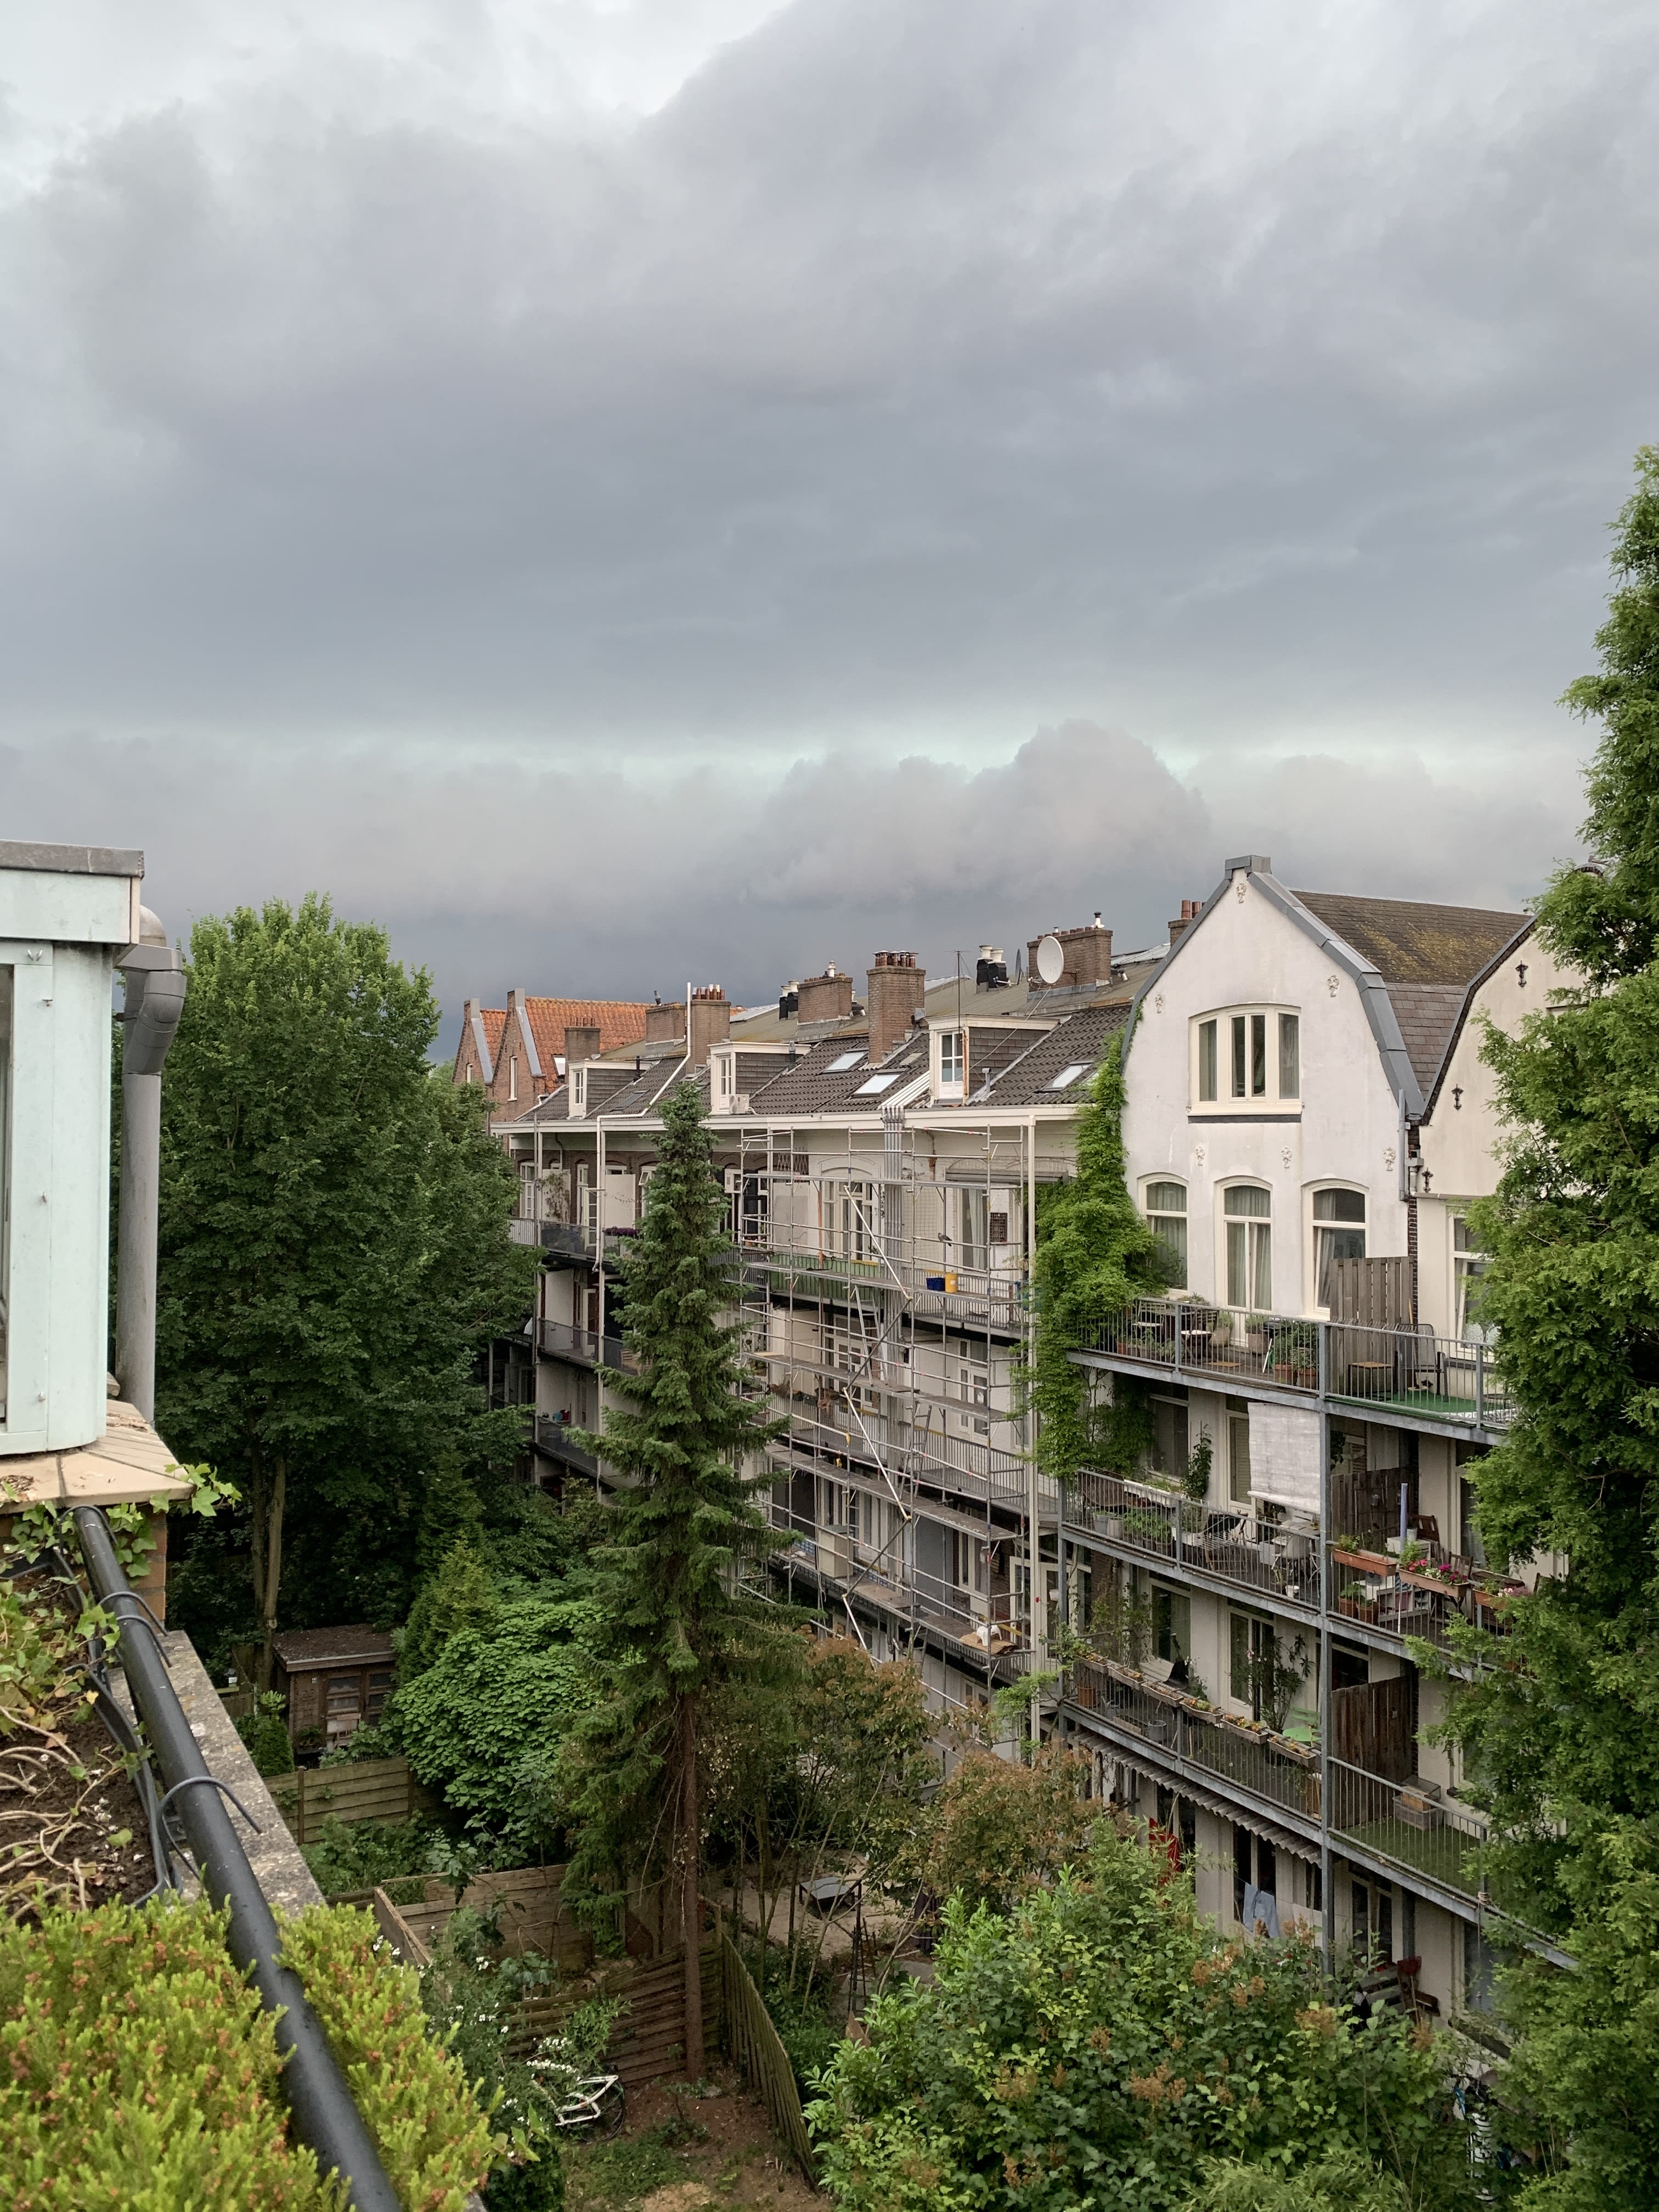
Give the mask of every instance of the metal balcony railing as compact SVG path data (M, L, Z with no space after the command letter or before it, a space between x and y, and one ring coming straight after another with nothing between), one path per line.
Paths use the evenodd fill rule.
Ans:
M562 1323L544 1321L538 1324L538 1340L542 1352L592 1367L601 1367L634 1373L641 1371L638 1358L621 1339Z
M1153 1563L1188 1567L1249 1593L1273 1597L1315 1614L1319 1607L1320 1557L1317 1534L1287 1529L1281 1519L1262 1515L1248 1505L1214 1508L1146 1483L1086 1473L1063 1495L1062 1522L1066 1533L1097 1536L1116 1551L1133 1553Z
M1473 1901L1480 1901L1486 1893L1481 1859L1489 1829L1484 1817L1458 1800L1409 1784L1389 1781L1334 1758L1328 1761L1330 1801L1328 1825L1334 1842L1347 1844L1418 1880L1425 1881Z
M892 1476L913 1478L1012 1504L1023 1504L1028 1495L1030 1470L1024 1456L945 1430L897 1421L873 1410L860 1410L859 1417L837 1423L818 1419L790 1407L780 1407L789 1422L789 1443L826 1468L854 1462L883 1468ZM1059 1501L1056 1486L1044 1479L1039 1482L1040 1502L1052 1511Z
M1436 1546L1422 1547L1423 1559L1403 1565L1400 1556L1334 1544L1331 1548L1332 1613L1398 1639L1418 1638L1443 1650L1450 1650L1454 1630L1462 1624L1503 1633L1508 1602L1523 1588L1518 1583L1441 1553Z
M1200 1712L1176 1696L1139 1680L1110 1662L1082 1661L1071 1672L1067 1693L1073 1706L1110 1728L1139 1738L1149 1747L1257 1801L1310 1821L1320 1818L1318 1753L1280 1738Z
M906 1554L902 1537L884 1547L867 1542L854 1528L823 1526L793 1510L787 1502L774 1497L769 1505L773 1528L793 1534L796 1543L776 1560L781 1567L808 1571L832 1604L854 1596L896 1619L927 1628L983 1661L996 1662L1012 1672L1026 1671L1030 1662L1028 1639L1010 1593L975 1594L929 1571L918 1569Z
M555 1459L590 1477L597 1477L599 1472L599 1461L574 1441L570 1425L549 1416L542 1415L536 1419L534 1438L536 1449L545 1455Z
M1239 1390L1253 1379L1310 1400L1486 1430L1505 1427L1514 1417L1514 1401L1497 1368L1494 1346L1436 1336L1428 1328L1389 1329L1269 1314L1245 1314L1181 1299L1144 1298L1101 1321L1079 1349L1103 1355L1136 1369L1150 1369Z

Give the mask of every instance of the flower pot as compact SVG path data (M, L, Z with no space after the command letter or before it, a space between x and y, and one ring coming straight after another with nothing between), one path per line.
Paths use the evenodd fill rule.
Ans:
M1123 1534L1123 1518L1121 1513L1107 1512L1096 1512L1093 1517L1095 1528L1097 1533L1112 1540L1121 1540Z

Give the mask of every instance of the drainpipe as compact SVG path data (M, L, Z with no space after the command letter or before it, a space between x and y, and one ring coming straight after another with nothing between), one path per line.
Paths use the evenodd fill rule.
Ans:
M125 983L123 1044L121 1179L119 1194L115 1370L123 1395L149 1422L155 1419L155 1325L161 1067L178 1028L186 990L180 954L167 944L159 919L145 907L141 909L141 939L116 956Z

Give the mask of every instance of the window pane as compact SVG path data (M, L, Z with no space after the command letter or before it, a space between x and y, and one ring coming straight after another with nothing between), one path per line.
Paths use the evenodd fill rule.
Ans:
M1249 1503L1250 1486L1249 1425L1248 1413L1229 1415L1230 1477L1230 1497L1234 1503Z
M1363 1224L1366 1218L1364 1194L1342 1190L1322 1190L1314 1194L1314 1217L1315 1220Z
M1251 1049L1251 1096L1265 1097L1267 1089L1267 1017L1259 1013L1250 1017Z
M1158 1244L1168 1255L1170 1288L1184 1288L1187 1284L1187 1224L1184 1217L1167 1216L1153 1217L1152 1225Z
M1212 1020L1200 1024L1199 1030L1199 1097L1200 1103L1215 1101L1217 1097L1218 1057L1217 1042L1217 1022Z
M1246 1018L1241 1015L1231 1018L1232 1096L1241 1098L1246 1096Z
M1299 1018L1293 1014L1281 1014L1279 1022L1279 1095L1283 1099L1299 1098Z
M1248 1304L1246 1290L1246 1247L1247 1230L1244 1223L1230 1221L1226 1227L1227 1272L1228 1279L1227 1301L1231 1307L1243 1307Z
M1147 1208L1151 1212L1185 1214L1186 1210L1186 1187L1179 1182L1159 1182L1150 1184L1147 1188Z
M1267 1218L1271 1212L1271 1195L1267 1191L1252 1186L1235 1186L1228 1188L1225 1194L1225 1212L1229 1218Z
M1269 1227L1263 1223L1251 1224L1253 1268L1252 1303L1258 1310L1270 1310L1273 1304Z
M1340 1260L1363 1260L1365 1256L1365 1233L1363 1228L1321 1228L1316 1231L1316 1265L1317 1279L1317 1303L1328 1308L1332 1303L1331 1268L1334 1261Z

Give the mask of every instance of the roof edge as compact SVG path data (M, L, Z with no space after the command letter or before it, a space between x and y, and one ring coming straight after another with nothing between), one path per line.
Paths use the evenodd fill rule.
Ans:
M1421 1111L1421 1119L1431 1119L1457 1045L1461 1039L1478 993L1516 949L1535 931L1536 916L1527 916L1523 925L1468 984Z

